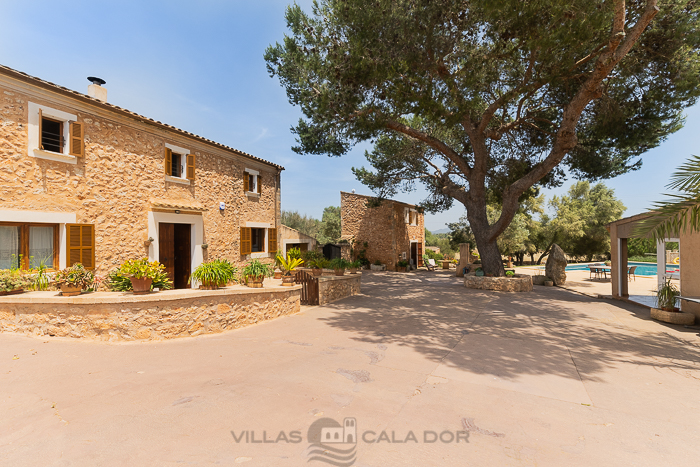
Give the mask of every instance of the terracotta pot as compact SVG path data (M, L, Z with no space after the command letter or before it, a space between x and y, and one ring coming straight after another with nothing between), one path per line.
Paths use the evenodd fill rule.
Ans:
M343 276L345 272L345 269L335 269L335 275L338 276Z
M349 268L350 275L351 274L356 274L357 272L357 268Z
M312 275L318 277L318 276L322 276L323 272L323 270L319 268L315 268L313 269L312 270Z
M294 284L294 276L292 275L284 275L286 276L282 276L282 285L285 286L293 286Z
M406 272L406 267L398 267L397 265L397 272Z
M152 278L142 278L140 279L135 277L131 277L131 279L133 294L137 295L146 294L150 293L151 291Z
M75 296L79 295L82 291L82 287L65 284L63 284L59 287L61 287L61 295L64 296Z
M259 276L248 276L247 279L246 284L248 287L255 288L262 288L263 286L263 282L265 278L265 276L261 275Z
M24 289L13 289L15 290L0 292L0 296L8 295L12 295L17 294L24 293Z
M201 284L200 283L199 289L202 290L216 290L219 288L219 284L214 282L210 282L208 281Z
M277 269L274 273L274 279L281 279L282 277L282 272L278 270Z

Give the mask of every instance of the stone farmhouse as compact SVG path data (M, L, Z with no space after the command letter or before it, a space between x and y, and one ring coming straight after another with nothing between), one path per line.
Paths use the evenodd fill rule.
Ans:
M128 259L146 257L163 263L177 288L187 288L190 272L204 260L225 257L240 266L254 257L271 263L277 250L280 221L280 174L284 167L108 103L104 81L91 78L87 96L0 65L0 267L6 269L21 258L20 267L27 269L43 262L51 269L63 268L79 262L103 275Z
M422 258L425 246L424 216L421 209L414 205L392 200L384 200L379 207L373 207L371 203L372 197L353 193L341 192L341 241L346 240L354 245L355 253L364 249L366 258L373 263L378 259L381 263L386 265L387 270L395 271L397 261L402 260L408 260L414 267L422 265Z
M281 225L280 235L281 239L281 251L285 258L288 251L293 248L297 248L301 251L315 251L317 247L317 240L313 237L305 234L297 230L287 226Z

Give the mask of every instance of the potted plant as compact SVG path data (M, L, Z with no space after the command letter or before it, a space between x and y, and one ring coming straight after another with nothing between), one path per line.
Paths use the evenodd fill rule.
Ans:
M342 258L336 258L330 261L330 267L335 270L335 276L340 276L344 275L345 271L350 262Z
M374 263L370 265L370 269L374 271L380 271L384 270L385 266L383 265L379 259L376 259Z
M273 276L273 269L268 265L261 263L258 259L254 259L245 266L243 270L243 276L248 287L257 288L262 288L265 277L269 277Z
M356 274L358 269L362 268L362 263L358 260L350 262L348 267L350 274Z
M0 270L0 295L6 295L23 293L24 289L32 285L32 280L25 275L20 269L6 269L4 270Z
M304 262L301 258L293 258L288 254L286 259L280 255L276 258L279 263L284 272L282 276L282 286L290 286L294 285L294 277L292 273Z
M280 263L279 259L282 255L282 251L278 249L275 255L274 275L274 279L281 279L282 277L281 263Z
M200 284L198 289L210 290L214 290L224 286L235 279L237 271L234 265L225 259L216 259L211 261L200 264L193 272L190 277L190 283L197 280Z
M315 276L321 276L323 272L323 269L329 267L329 262L326 258L320 257L322 258L311 260L307 263L312 270L312 274Z
M93 272L87 269L80 263L75 263L75 264L65 269L58 271L55 276L54 281L57 286L60 287L62 296L75 296L80 294L85 289L92 287L95 282L95 277Z
M150 262L147 258L136 259L128 260L121 265L120 270L122 275L128 277L131 283L133 293L138 295L142 294L146 294L151 292L154 279L164 272L165 267L157 261Z
M406 269L410 263L406 260L403 259L397 262L397 271L400 272L406 272Z
M506 277L510 277L508 278L515 276L515 272L510 270L509 270L505 272Z
M676 286L672 284L670 279L666 279L663 285L656 292L656 296L657 308L670 312L678 312L679 310L676 305L680 292Z
M132 291L133 287L130 278L122 273L120 268L117 268L109 273L105 281L105 286L111 291L125 292ZM173 285L164 269L162 269L153 277L151 284L151 289L165 290L172 289Z

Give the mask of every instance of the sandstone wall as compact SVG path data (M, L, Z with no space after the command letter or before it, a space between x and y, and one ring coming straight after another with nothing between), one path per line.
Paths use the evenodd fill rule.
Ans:
M361 273L353 274L347 273L343 276L325 277L326 276L319 277L319 305L323 305L347 297L361 293Z
M241 265L247 260L239 254L240 227L247 221L268 223L276 227L280 209L277 170L273 167L158 127L106 111L102 108L43 91L33 94L4 87L0 85L0 209L31 211L76 212L78 223L95 223L97 273L105 273L126 259L146 256L149 250L143 244L148 230L147 219L151 198L200 202L210 210L204 213L204 242L210 246L204 253L204 258L226 258ZM85 157L79 158L77 164L58 162L28 156L28 101L73 114L84 124L85 140ZM196 179L190 186L166 181L164 174L164 143L189 148L196 156ZM243 172L247 167L262 173L262 194L259 198L243 194ZM219 212L220 201L227 203L225 211Z
M220 332L237 328L286 315L297 313L300 309L300 286L279 291L265 291L241 294L221 293L225 291L198 292L199 296L164 301L158 294L139 297L144 299L137 302L114 303L74 303L80 301L61 296L50 303L19 303L21 296L16 296L13 303L0 300L0 332L17 332L30 335L87 338L110 341L131 340L158 340Z

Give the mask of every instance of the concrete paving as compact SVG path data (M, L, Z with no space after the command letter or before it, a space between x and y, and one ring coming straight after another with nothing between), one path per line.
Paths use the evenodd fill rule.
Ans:
M0 465L24 466L223 465L275 466L333 465L308 458L346 458L335 465L375 466L432 465L653 465L696 466L700 455L700 328L689 329L650 321L648 309L619 302L599 300L558 288L540 287L523 294L468 290L447 271L412 273L368 273L363 276L363 294L322 307L306 307L298 314L227 333L161 342L107 343L61 338L36 338L10 334L0 334ZM345 418L356 418L358 442L314 448L306 437L319 433L320 427L340 426Z

